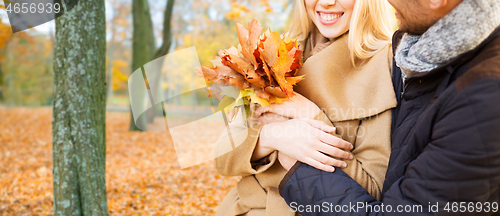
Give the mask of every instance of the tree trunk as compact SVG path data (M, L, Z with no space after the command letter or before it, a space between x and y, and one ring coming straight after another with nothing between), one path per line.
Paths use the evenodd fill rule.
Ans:
M106 191L105 174L106 139L105 128L106 77L105 64L106 47L105 10L104 0L87 0L81 1L64 15L55 20L56 24L56 38L54 52L54 91L53 114L53 177L54 199L54 215L108 215ZM65 0L68 5L72 1Z
M133 30L132 59L132 73L139 69L145 64L152 60L154 56L155 44L154 35L151 17L149 9L149 5L147 0L132 0ZM140 131L141 129L136 126L136 124L144 127L146 124L146 118L138 118L137 121L139 122L135 122L131 111L131 116L130 131ZM148 92L143 92L137 89L133 89L135 90L130 91L134 96L134 98L139 99L138 104L145 99L149 99Z
M172 44L171 21L173 13L173 7L175 3L175 0L168 0L165 11L164 15L163 30L163 41L162 45L158 50L155 55L155 59L159 57L163 56L167 54Z
M162 45L157 51L153 59L156 59L166 55L170 49L172 43L171 22L175 0L168 0L166 6L164 14L163 29L163 40ZM152 107L156 110L152 112L148 112L147 121L149 123L153 123L155 116L156 118L155 114L159 113L163 113L162 104L157 104ZM160 86L161 82L160 80L161 76L160 70L158 73L154 73L152 77L148 77L148 80L152 82L156 82L156 86ZM162 88L157 88L156 94L160 94L160 91L162 91ZM159 68L163 67L160 64Z

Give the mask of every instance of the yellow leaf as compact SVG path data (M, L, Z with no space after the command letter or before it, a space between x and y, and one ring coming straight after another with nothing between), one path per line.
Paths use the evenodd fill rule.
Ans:
M242 90L242 97L246 97L249 96L251 102L256 103L264 107L266 107L270 105L269 101L263 98L257 96L257 95L254 90L255 89L250 88L248 89Z
M238 107L243 106L243 100L242 102L241 98L237 98L239 99L234 100L234 102L229 105L229 106L224 109L224 112L229 114L232 110Z
M214 113L219 112L224 112L226 107L230 106L231 104L235 102L235 99L227 96L225 96L222 100L221 102L220 100L218 107L214 112Z
M285 78L288 83L292 85L295 85L302 80L303 80L305 75L301 75L303 76L289 77L287 77Z
M271 97L269 101L270 103L275 104L283 104L283 102L288 101L290 100L287 98L281 98L275 97Z

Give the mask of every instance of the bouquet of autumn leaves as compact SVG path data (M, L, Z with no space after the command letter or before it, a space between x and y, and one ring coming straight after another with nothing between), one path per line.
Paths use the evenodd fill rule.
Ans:
M248 23L248 30L242 25L238 23L237 28L240 45L239 50L235 47L225 50L220 50L217 57L212 61L214 68L203 67L198 71L210 85L208 89L210 97L213 97L220 101L219 108L215 111L221 111L227 114L231 122L241 107L244 107L247 118L249 114L249 107L250 103L255 103L264 107L274 104L281 104L294 96L293 86L302 80L304 76L295 76L302 65L302 51L298 49L298 45L297 41L282 36L277 32L267 32L261 36L263 28L259 26L255 19Z

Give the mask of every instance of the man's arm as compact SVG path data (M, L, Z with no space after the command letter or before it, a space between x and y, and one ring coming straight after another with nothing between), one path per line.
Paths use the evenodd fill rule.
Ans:
M408 207L413 216L419 211L423 214L449 214L462 211L461 202L467 207L466 212L472 210L476 212L480 211L478 202L481 202L483 212L487 212L486 206L489 205L489 214L493 214L494 202L497 202L497 213L498 209L500 180L500 80L496 78L483 78L457 93L445 101L435 120L431 141L419 156L408 165L404 176L392 185L384 195L382 202L378 202L359 185L339 169L333 173L323 172L303 164L287 179L282 191L282 195L291 207L298 210L307 205L332 206L335 213L335 206L365 206L361 208L340 209L344 212L356 215L380 215L391 214L400 215L399 209L406 213ZM332 215L332 212L308 212L304 207L300 213L305 216L310 215ZM457 202L457 209L452 208L453 202ZM437 204L439 209L430 208ZM388 208L392 209L392 213L387 213ZM473 208L468 207L472 202ZM439 212L430 212L437 209Z

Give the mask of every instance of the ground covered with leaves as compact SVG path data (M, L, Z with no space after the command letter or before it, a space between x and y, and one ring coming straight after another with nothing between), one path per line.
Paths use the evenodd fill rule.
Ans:
M169 140L168 135L164 132L128 132L130 118L129 113L107 112L107 151L106 173L108 205L110 215L213 215L218 205L223 198L238 181L239 177L221 177L215 170L213 161L185 169L180 169L173 144ZM8 108L0 107L0 215L52 215L52 196L52 144L51 123L52 115L51 108Z

